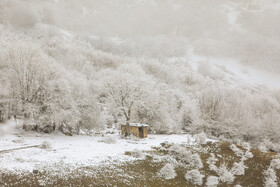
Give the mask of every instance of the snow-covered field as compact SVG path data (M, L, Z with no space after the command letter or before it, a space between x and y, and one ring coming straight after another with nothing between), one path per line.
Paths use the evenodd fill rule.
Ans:
M133 140L121 139L118 134L105 134L104 137L100 136L66 136L62 134L52 134L26 133L25 131L22 137L20 132L16 132L11 135L6 136L0 139L0 165L1 170L7 170L13 172L29 171L31 172L35 169L45 168L53 164L60 163L69 165L74 169L81 166L94 166L101 164L114 162L115 163L132 160L136 158L125 155L125 152L131 151L137 149L144 151L149 151L154 147L159 146L161 142L193 144L196 141L189 135L149 135L149 137L145 139ZM111 144L100 142L109 136L117 141ZM40 145L47 145L45 148ZM12 149L23 148L16 150Z

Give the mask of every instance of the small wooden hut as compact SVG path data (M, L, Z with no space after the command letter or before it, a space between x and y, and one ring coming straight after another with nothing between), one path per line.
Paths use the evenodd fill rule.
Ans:
M130 130L131 134L132 134L136 137L142 138L146 138L148 133L148 129L149 125L140 123L130 123ZM125 135L125 132L126 126L127 125L123 124L121 126L121 131L122 135Z

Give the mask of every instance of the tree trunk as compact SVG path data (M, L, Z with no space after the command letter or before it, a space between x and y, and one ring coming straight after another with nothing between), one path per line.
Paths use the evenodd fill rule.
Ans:
M0 122L3 122L4 120L4 111L3 113L1 109L0 112Z
M130 124L128 119L126 122L125 134L125 138L126 137L130 136Z

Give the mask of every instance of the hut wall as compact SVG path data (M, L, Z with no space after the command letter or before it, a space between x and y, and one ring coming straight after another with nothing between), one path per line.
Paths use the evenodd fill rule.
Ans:
M143 130L144 138L147 138L148 131L147 127L143 127Z
M133 135L137 137L139 137L140 136L138 127L130 126L130 130ZM126 126L124 125L121 126L122 135L125 135L125 132Z
M131 132L134 136L139 137L140 137L139 130L139 128L137 127L131 126L130 129Z
M134 126L130 126L130 128L131 134L132 134L137 137L140 137L140 132L139 127ZM143 129L143 138L146 138L148 133L148 131L147 127L142 127ZM124 135L125 135L125 132L126 126L122 125L121 128L121 134Z

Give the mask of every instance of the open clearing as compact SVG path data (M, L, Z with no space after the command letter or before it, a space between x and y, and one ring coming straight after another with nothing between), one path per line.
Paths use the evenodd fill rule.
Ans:
M23 137L21 131L0 139L0 156L1 176L0 185L13 186L121 186L194 186L183 177L187 171L191 168L178 160L172 158L167 150L172 144L179 144L194 153L199 153L204 167L199 171L206 176L203 183L205 185L207 176L216 174L209 170L209 165L205 162L211 153L215 153L218 159L217 166L225 163L231 168L234 161L238 162L240 158L236 156L229 147L229 143L216 142L208 140L206 145L198 145L193 137L189 135L149 135L148 139L134 140L120 139L118 134L107 134L96 137L84 136L67 136L59 134L53 134L49 135L36 133L29 133ZM243 176L236 176L234 183L230 184L222 183L218 186L233 186L237 184L244 186L262 186L264 179L262 172L269 167L271 159L277 157L277 153L262 153L254 149L250 149L254 157L243 162L248 168ZM176 179L166 180L158 176L159 170L167 163L174 163L177 175ZM136 149L142 150L145 157L137 158L131 156L131 151ZM116 142L101 142L109 137ZM280 176L279 170L276 176Z

